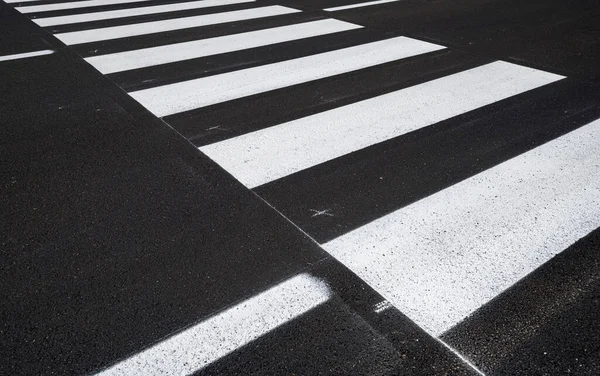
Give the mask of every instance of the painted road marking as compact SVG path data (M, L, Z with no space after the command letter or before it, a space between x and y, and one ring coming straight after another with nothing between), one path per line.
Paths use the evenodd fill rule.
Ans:
M57 38L66 44L70 45L108 40L163 32L203 26L260 18L281 15L300 12L299 10L281 6L269 6L263 7L213 14L193 16L181 18L125 25L80 31L62 33L54 34Z
M119 18L155 14L212 7L252 2L256 0L202 0L189 2L134 8L109 11L72 15L32 19L33 22L43 27L68 24L86 22Z
M332 19L325 19L316 21L255 31L181 43L91 57L84 59L101 72L106 74L156 65L197 58L246 49L278 43L356 29L362 26Z
M281 283L212 317L197 324L99 373L100 376L119 375L185 375L193 373L222 357L251 342L312 309L324 303L330 298L331 292L325 283L307 274L300 274Z
M0 56L0 62L3 61L7 61L16 60L46 55L51 54L55 52L54 50L41 50L39 51L38 51L23 53L7 55Z
M403 37L398 37L300 58L198 79L132 92L129 94L156 115L160 117L272 90L347 72L441 49L444 47Z
M356 273L404 313L434 336L439 336L496 296L600 225L600 121L596 121L406 207L383 217L323 245L326 250Z
M88 1L80 1L61 3L50 4L30 5L32 6L15 7L18 11L24 14L29 13L50 11L72 9L91 7L131 3L147 2L151 0L90 0ZM21 0L17 1L11 0L5 2L12 3L21 3Z
M252 188L366 147L421 128L532 89L545 85L563 78L557 75L526 67L499 61L387 94L324 112L201 147L200 150L223 167L247 187ZM156 96L156 101L174 96L174 92ZM151 103L142 99L141 103L152 110Z
M399 1L400 0L379 0L377 1L373 1L353 4L336 7L329 8L323 9L326 11L330 11L330 12L348 9L350 9L369 6L377 5L387 3Z

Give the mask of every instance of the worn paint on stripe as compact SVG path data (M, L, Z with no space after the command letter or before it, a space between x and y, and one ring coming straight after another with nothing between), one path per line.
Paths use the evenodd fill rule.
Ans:
M324 248L356 273L403 312L433 335L441 335L490 300L579 239L600 226L600 120L583 127L433 195L379 219L350 233L323 244Z
M398 0L380 0L376 1L373 1L353 4L336 7L329 8L323 9L326 11L337 11L341 10L357 8L362 7L377 5L387 3L400 1Z
M252 188L352 152L424 127L440 121L561 79L561 76L504 62L495 62L486 65L349 105L202 147L201 151L217 162L246 186Z
M31 5L19 7L16 7L17 10L22 13L29 13L50 11L72 9L92 7L100 6L113 5L117 5L131 3L138 3L147 2L151 0L90 0L88 1L80 1L60 3L49 4ZM21 1L13 1L16 2L23 2Z
M387 62L441 49L440 46L403 37L399 37L310 56L247 69L133 92L129 94L157 116L164 116L213 104L305 82L344 73Z
M331 292L325 283L307 274L300 274L269 289L181 332L99 373L100 376L119 375L177 375L192 374L211 363L316 307L329 299Z
M156 65L197 58L284 42L355 29L363 27L349 23L332 19L325 19L316 21L237 34L188 42L110 54L91 57L85 59L101 72L106 74Z
M126 25L79 31L55 34L55 36L67 45L86 43L107 40L178 30L188 28L205 26L238 21L274 16L300 12L300 11L288 7L278 6L269 6L265 7L255 8L213 14L193 16L159 21L155 21Z
M95 21L137 16L196 9L213 7L243 3L253 2L256 0L203 0L199 1L151 6L100 12L72 15L32 19L32 21L43 27L68 24Z
M46 55L51 54L55 52L54 50L39 50L41 51L37 51L24 53L0 56L0 62L5 61L17 60L22 59Z

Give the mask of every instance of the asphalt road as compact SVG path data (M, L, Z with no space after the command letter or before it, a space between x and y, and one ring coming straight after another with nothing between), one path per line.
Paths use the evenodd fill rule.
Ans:
M350 1L250 0L51 0L11 1L0 3L0 105L1 246L0 374L177 375L181 374L410 375L600 375L600 5L597 1L417 0Z

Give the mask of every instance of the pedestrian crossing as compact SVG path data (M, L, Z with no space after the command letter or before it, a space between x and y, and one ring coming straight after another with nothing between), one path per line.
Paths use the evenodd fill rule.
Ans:
M381 41L266 65L229 73L175 83L170 85L131 92L130 95L156 115L161 117L240 98L334 75L351 72L363 68L384 63L411 56L440 49L442 47L401 37Z
M84 8L91 8L93 11L93 7L112 5L146 2L149 2L153 0L91 0L68 2L51 3L45 4L37 0L7 0L6 3L10 3L19 4L23 3L28 6L16 6L16 9L20 12L24 14L38 12L43 12L75 9ZM32 2L35 4L28 4Z
M340 32L360 28L360 26L341 21L326 19L298 24L212 38L198 40L142 49L90 57L85 59L102 73L107 74L142 68L236 51L322 35Z
M16 9L33 17L34 22L55 31L55 37L82 54L86 61L122 87L136 101L179 131L226 171L290 219L334 256L434 337L441 336L485 304L600 225L600 154L598 94L582 83L554 73L488 57L477 56L409 36L368 29L356 24L282 5L257 3L251 0L211 0L180 2L88 0L75 2L49 3L18 1ZM324 9L329 12L392 2L388 0L348 4ZM589 92L588 98L565 101L575 93ZM243 9L229 10L218 7L238 4ZM106 19L120 23L99 26ZM190 13L202 8L207 13ZM122 8L129 2L137 7Z
M557 254L600 226L600 166L598 162L600 121L595 121L570 133L370 223L324 244L324 248L352 269L402 311L435 336L441 335L486 303Z
M275 180L379 143L516 94L553 82L561 77L506 63L497 62L390 93L276 126L199 148L206 154L222 166L249 188L254 188ZM418 110L427 107L427 112Z
M269 6L258 8L205 15L192 16L181 18L147 22L102 28L77 31L55 34L57 38L67 45L71 45L103 41L106 40L124 38L135 36L178 30L187 28L205 26L238 21L281 15L297 12L299 10L281 6Z
M227 5L245 3L255 1L253 0L202 0L190 2L160 5L127 9L116 10L100 12L61 16L49 17L45 17L38 19L32 19L37 24L44 27L68 24L104 20L127 17L164 13L187 10L213 7Z

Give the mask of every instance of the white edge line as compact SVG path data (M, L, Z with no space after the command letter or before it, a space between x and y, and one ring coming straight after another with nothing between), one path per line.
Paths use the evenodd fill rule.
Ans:
M323 9L325 11L331 12L336 11L356 8L382 4L387 3L396 2L400 0L378 0L376 1L366 2L341 6Z
M97 373L96 376L121 375L126 376L156 374L171 375L190 374L198 371L210 364L328 301L332 293L327 283L307 273L301 273L290 278L197 323L188 328Z
M0 56L0 62L5 61L17 60L22 59L52 54L56 51L52 50L42 50L38 51L24 53L16 54Z
M433 337L436 340L456 356L462 361L469 366L476 372L480 375L482 376L486 376L484 372L482 371L468 359L441 339Z

